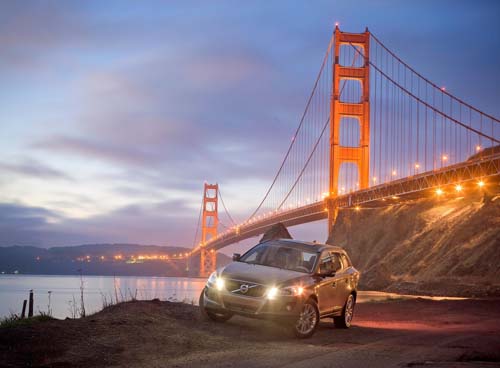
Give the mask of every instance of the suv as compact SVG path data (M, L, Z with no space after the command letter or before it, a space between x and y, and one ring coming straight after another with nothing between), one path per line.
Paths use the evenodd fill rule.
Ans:
M256 318L268 318L291 326L296 336L302 339L311 336L317 327L320 318L332 317L336 326L343 328L350 327L356 300L359 272L353 267L349 258L342 248L323 244L284 239L261 242L242 256L233 254L233 262L211 274L200 296L199 304L202 314L212 320L221 322L229 320L234 314Z

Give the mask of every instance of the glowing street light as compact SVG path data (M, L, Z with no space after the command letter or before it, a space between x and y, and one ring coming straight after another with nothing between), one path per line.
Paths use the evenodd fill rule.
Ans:
M360 206L355 206L354 210L355 208L355 211L360 211Z
M448 160L448 156L446 154L442 156L442 161L447 161Z
M442 189L441 188L437 188L439 189L435 189L437 190L435 191L438 196L442 195L444 193Z
M392 171L392 176L396 176L397 175L397 171L395 170Z
M460 184L458 184L455 186L455 190L458 192L461 192L463 188Z
M481 146L480 145L476 145L475 150L476 148L476 152L482 151L481 150Z
M485 185L484 181L481 180L477 183L480 188L481 188Z
M415 163L415 169L419 169L420 168L420 164L419 163Z

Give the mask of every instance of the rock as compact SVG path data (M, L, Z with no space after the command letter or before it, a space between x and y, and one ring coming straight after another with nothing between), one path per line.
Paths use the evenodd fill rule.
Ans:
M277 223L270 228L265 232L260 240L261 243L266 241L278 239L292 239L292 238L286 227L281 223Z

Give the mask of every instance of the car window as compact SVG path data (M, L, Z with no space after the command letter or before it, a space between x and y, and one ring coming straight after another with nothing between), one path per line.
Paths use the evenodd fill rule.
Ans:
M340 253L340 258L344 269L347 268L351 266L351 264L349 260L346 255L342 253L341 255Z
M333 265L333 270L336 272L342 269L342 265L340 260L340 256L339 254L335 252L331 252L332 261Z
M319 272L322 273L330 272L334 271L334 266L332 258L332 253L328 252L324 252L322 255L319 266Z

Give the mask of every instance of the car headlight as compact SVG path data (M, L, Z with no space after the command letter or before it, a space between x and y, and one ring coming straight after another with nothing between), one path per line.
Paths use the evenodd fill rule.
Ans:
M288 287L281 288L273 287L269 288L266 293L266 297L271 300L275 299L278 296L300 296L304 293L304 288L300 286L290 286Z
M218 290L220 291L224 289L225 285L225 283L224 279L218 276L217 277L217 272L213 272L208 279L207 284L210 287L214 287Z

